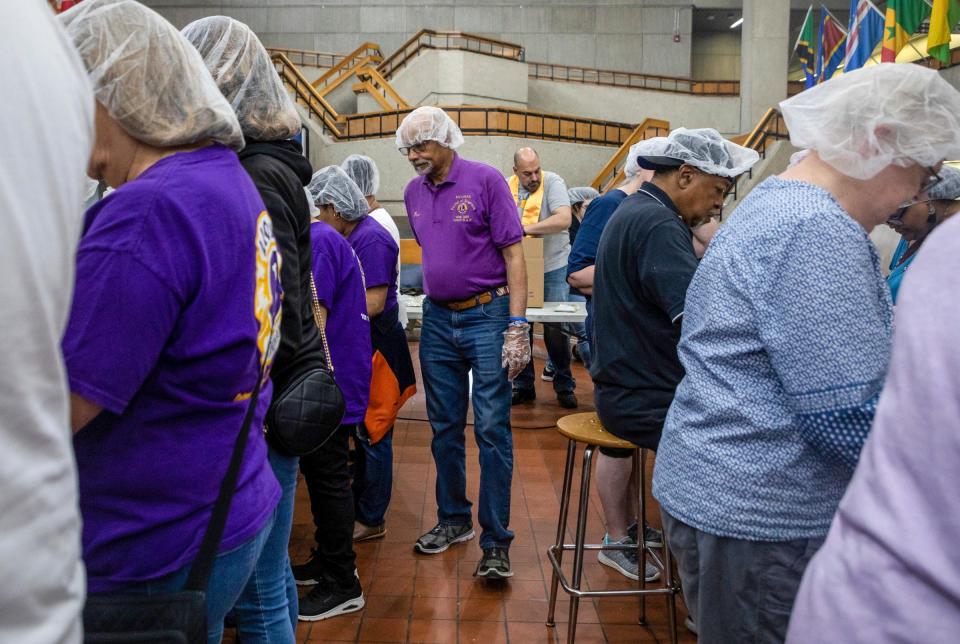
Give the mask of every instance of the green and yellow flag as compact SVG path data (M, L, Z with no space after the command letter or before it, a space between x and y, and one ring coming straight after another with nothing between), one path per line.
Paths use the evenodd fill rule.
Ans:
M952 27L960 21L960 0L934 0L930 21L927 49L927 53L932 57L939 59L944 66L949 65L950 61L950 47Z
M881 62L895 62L897 53L904 47L909 39L918 29L925 18L929 15L930 7L924 0L888 0L886 8L884 33L881 57Z

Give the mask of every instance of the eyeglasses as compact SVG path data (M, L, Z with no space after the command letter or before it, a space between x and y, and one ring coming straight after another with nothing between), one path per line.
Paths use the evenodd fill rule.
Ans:
M410 146L399 147L398 150L402 156L408 156L410 151L412 150L418 153L421 153L425 151L429 142L423 142Z
M908 209L916 205L926 203L928 211L928 222L935 222L936 210L933 203L936 200L930 199L926 199L924 200L912 201L901 205L895 213L887 219L887 224L901 224L904 216Z
M918 190L918 195L926 193L943 180L943 177L932 168L926 167L929 175L926 181ZM888 223L892 223L899 224L907 209L919 203L926 203L931 201L930 199L923 200L913 200L901 203L894 215L888 218ZM930 216L933 216L933 206L929 205Z

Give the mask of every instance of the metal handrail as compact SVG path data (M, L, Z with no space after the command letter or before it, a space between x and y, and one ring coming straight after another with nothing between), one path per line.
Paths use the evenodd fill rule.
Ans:
M270 56L283 83L292 89L296 100L306 108L309 116L321 122L327 132L337 138L341 137L341 129L339 124L342 118L304 76L296 66L282 52L275 52Z
M333 67L344 59L346 55L341 53L323 52L309 50L275 47L267 47L268 54L283 53L294 65L327 68Z
M388 57L378 66L378 70L384 78L389 79L424 49L462 50L497 57L520 61L525 60L525 50L521 45L474 34L456 31L438 31L427 29L422 29L405 42L398 50Z
M631 135L635 128L630 124L504 107L468 106L443 106L444 110L459 126L463 134L469 136L508 136L608 146L618 146ZM352 140L392 136L403 118L412 108L364 114L347 115L341 140Z
M351 75L351 70L371 62L381 62L383 56L378 44L370 42L365 42L347 55L343 59L314 81L313 86L322 93L329 91L327 86L335 83L339 85L343 78Z
M694 94L721 95L738 95L740 90L740 82L732 80L702 81L688 78L612 70L597 69L548 63L528 62L529 78L555 81L584 83L589 84Z
M789 138L789 133L781 113L775 108L769 108L761 118L751 132L746 136L741 145L757 151L761 159L765 158L768 146L771 142ZM744 176L752 178L753 174L753 168L736 178L726 195L725 206L729 203L739 200L739 185Z
M384 109L391 110L408 108L409 105L380 73L374 67L366 66L356 71L356 76L360 82L352 88L355 92L366 91L372 94L375 99Z
M670 129L670 123L664 120L647 118L635 128L617 151L598 173L590 185L595 189L602 193L623 181L625 175L624 170L627 155L631 146L642 140L658 136L664 136L668 134Z

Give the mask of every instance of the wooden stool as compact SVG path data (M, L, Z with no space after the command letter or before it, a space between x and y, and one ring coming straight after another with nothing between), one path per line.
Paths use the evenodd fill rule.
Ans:
M559 433L569 439L556 541L546 552L553 569L547 622L547 626L555 626L555 608L558 584L570 595L570 607L567 642L572 644L575 639L580 598L638 596L640 600L639 624L646 624L646 595L666 595L670 640L673 644L677 643L676 594L679 590L674 581L669 548L664 546L662 558L645 544L644 531L646 511L644 470L647 451L606 432L595 412L567 415L557 422ZM638 545L615 544L611 545L585 543L591 471L593 453L597 447L634 450L633 459L639 483ZM581 584L585 550L620 549L633 549L637 551L639 588L630 590L581 590ZM575 539L573 544L564 543L570 500L577 443L585 443ZM644 569L648 554L655 565L661 569L663 584L648 588L645 579ZM568 550L574 551L572 578L568 583L562 569L562 552Z

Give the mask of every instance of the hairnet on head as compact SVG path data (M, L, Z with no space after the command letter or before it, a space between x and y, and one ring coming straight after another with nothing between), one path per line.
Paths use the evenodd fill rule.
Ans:
M352 154L347 157L340 166L357 185L365 196L373 196L378 192L380 183L379 171L373 160L369 157L357 154Z
M588 186L586 187L576 187L568 189L568 198L573 205L592 199L599 197L599 192L593 188Z
M716 130L711 128L689 129L680 127L674 130L666 137L658 137L640 142L637 157L639 167L654 169L688 164L708 174L732 179L749 170L759 159L759 155L756 151L736 144L722 137Z
M330 205L342 219L349 221L357 221L367 216L369 209L366 199L356 184L339 166L331 165L318 170L313 176L308 187L314 202L317 206Z
M181 31L200 53L208 70L238 117L244 136L249 139L268 141L288 139L300 131L301 121L290 97L285 90L265 48L246 24L225 16L212 16L193 21Z
M317 217L320 215L319 210L314 202L314 197L310 190L306 185L303 189L306 194L309 206L309 209L311 218Z
M642 171L638 163L638 157L644 155L646 150L650 150L652 145L661 145L649 143L658 139L665 139L665 137L654 137L656 138L647 139L636 143L631 146L628 152L624 168L625 177L628 179L635 177Z
M428 141L434 141L447 148L456 149L463 143L464 139L459 127L442 109L432 106L421 106L409 113L400 124L396 133L396 144L398 148L409 147Z
M168 22L158 14L133 0L85 0L57 17L77 48L93 85L96 99L127 133L139 141L159 147L172 147L211 139L238 149L243 147L243 139L237 117L218 89L194 47Z
M955 200L960 199L960 170L945 165L938 174L942 179L927 192L927 198L937 200Z
M816 150L821 159L843 174L862 180L870 179L890 165L909 166L915 164L932 167L943 160L960 157L960 94L935 71L915 65L884 65L865 67L833 78L780 103L780 108L789 130L791 142L798 147Z

